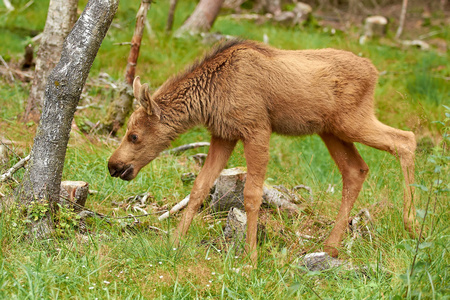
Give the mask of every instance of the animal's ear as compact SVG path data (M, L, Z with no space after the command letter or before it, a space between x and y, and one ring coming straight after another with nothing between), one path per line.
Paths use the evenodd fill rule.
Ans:
M142 84L141 86L140 77L138 76L136 76L133 82L133 93L135 98L139 100L139 94Z
M144 84L140 86L139 94L137 98L139 102L145 110L146 111L148 115L155 115L159 120L160 118L161 111L159 107L151 98L151 97L148 84Z

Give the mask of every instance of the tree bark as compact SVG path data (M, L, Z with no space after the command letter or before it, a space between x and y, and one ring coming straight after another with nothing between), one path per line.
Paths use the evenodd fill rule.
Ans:
M131 113L134 96L133 95L132 86L135 75L136 67L145 25L145 21L147 17L147 12L150 7L152 0L142 0L136 18L136 24L134 34L131 41L131 47L128 59L125 75L125 84L119 89L120 96L112 102L108 109L106 119L103 123L103 130L112 135L115 136L118 130L123 126L128 115Z
M186 33L193 34L198 34L202 32L208 32L212 26L218 15L223 4L224 0L200 0L193 13L185 22L175 33L175 37L180 37Z
M69 33L76 21L78 0L50 0L47 18L43 34L37 55L36 62L35 72L23 120L25 122L32 120L36 122L39 120L44 96L44 92L47 77L60 58L64 40Z
M170 6L168 14L168 18L166 26L166 32L170 32L171 31L173 27L173 23L175 11L178 0L170 0Z
M60 61L49 75L46 86L42 114L35 138L29 165L22 182L18 189L18 200L25 204L35 199L44 199L49 201L51 209L59 200L59 195L66 150L74 114L84 85L95 57L117 10L119 0L89 0L81 16L64 42ZM47 224L51 223L51 218L47 218Z

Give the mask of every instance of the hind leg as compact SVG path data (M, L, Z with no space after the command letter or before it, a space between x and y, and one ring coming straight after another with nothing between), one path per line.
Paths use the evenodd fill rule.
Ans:
M336 163L342 176L343 183L342 200L338 215L336 219L335 225L330 235L325 243L324 251L335 257L338 255L338 248L342 240L343 235L348 225L348 221L350 213L361 189L368 172L368 167L358 152L353 143L346 142L331 134L325 133L320 135L325 143L333 159Z
M370 118L358 127L354 127L351 133L346 132L341 138L355 142L359 142L377 149L387 151L399 159L404 177L405 183L404 192L403 222L405 227L413 237L417 233L417 223L415 218L416 212L413 201L414 188L410 185L414 182L414 160L416 145L415 137L414 133L393 128L382 123L374 118Z

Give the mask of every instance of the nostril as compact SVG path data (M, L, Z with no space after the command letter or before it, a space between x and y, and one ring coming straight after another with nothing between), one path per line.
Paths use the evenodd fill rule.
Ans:
M108 168L109 172L112 177L118 177L120 173L120 171L117 165L111 164L113 163L108 163Z
M109 172L112 177L116 177L116 175L117 171L111 168L109 168Z

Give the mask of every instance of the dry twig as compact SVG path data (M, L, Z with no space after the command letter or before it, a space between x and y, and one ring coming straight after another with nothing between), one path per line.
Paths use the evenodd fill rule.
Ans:
M13 81L14 83L15 79L11 71L11 69L1 55L0 54L0 59L3 65L4 65L8 72L10 76L12 81Z
M18 170L24 166L26 162L30 159L31 156L29 155L22 159L18 162L6 172L0 176L0 182L2 182L8 179Z
M203 147L210 146L210 143L208 142L198 142L196 143L186 144L175 148L164 151L163 150L163 154L171 154L183 152L188 150L200 147Z
M188 195L181 201L173 207L170 211L166 212L157 219L160 221L161 221L169 217L170 215L175 213L181 210L187 206L190 198L190 195Z

